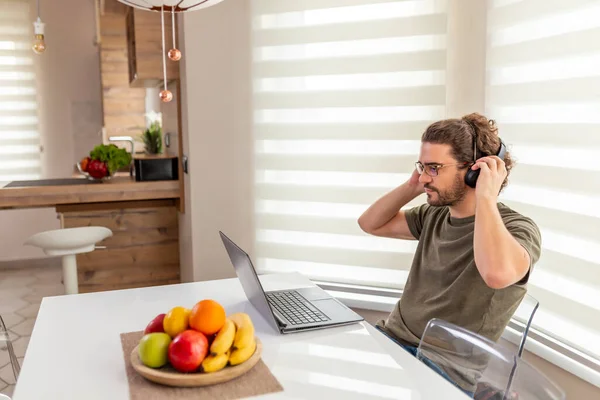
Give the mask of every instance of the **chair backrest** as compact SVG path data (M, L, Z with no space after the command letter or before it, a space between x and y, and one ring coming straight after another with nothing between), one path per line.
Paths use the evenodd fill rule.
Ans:
M20 365L17 358L13 348L11 339L10 338L8 330L1 316L0 317L0 342L5 342L7 347L12 368L15 379L16 381L20 372Z
M474 399L513 400L562 400L566 399L564 391L551 381L539 371L508 349L486 338L455 325L439 319L432 319L427 325L417 351L417 358L429 365L433 363L447 375L463 390L475 393Z
M514 328L520 335L520 339L517 354L520 358L524 350L525 344L532 322L532 321L539 306L539 301L529 294L526 294L519 306L513 315L513 319L519 324Z

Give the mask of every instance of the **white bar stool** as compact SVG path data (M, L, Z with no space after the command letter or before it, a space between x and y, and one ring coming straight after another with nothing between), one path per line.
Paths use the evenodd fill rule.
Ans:
M29 245L39 247L49 256L62 256L63 278L66 294L78 294L78 280L77 271L76 254L87 253L95 250L95 244L113 235L109 228L94 226L86 227L68 228L48 231L39 233L32 236L25 241L25 245Z

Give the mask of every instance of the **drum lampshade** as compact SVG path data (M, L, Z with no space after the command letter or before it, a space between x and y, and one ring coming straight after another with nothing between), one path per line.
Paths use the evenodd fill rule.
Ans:
M160 12L163 6L165 12L181 12L194 11L209 7L217 4L224 0L117 0L125 4L133 7L147 10Z

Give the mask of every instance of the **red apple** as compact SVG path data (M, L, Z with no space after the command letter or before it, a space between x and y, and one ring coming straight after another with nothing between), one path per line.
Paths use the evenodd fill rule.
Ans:
M206 336L198 331L190 330L186 330L175 337L169 346L168 355L169 361L176 370L182 372L193 372L197 370L208 353L208 342Z
M151 333L162 333L164 332L163 325L163 321L165 317L166 314L162 313L164 314L160 314L153 319L147 326L144 331L144 335Z
M106 163L102 162L98 160L91 160L88 165L87 167L87 171L89 175L96 179L101 179L108 175L108 171Z

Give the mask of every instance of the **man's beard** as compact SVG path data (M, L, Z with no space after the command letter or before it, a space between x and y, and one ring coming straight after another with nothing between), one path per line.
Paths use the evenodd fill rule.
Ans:
M455 179L451 188L445 191L441 192L436 188L432 187L427 184L424 185L425 188L435 191L437 194L437 199L435 200L432 199L432 194L427 194L427 201L429 205L438 207L445 206L454 206L462 201L465 197L467 193L467 188L464 179L461 175L457 173Z

